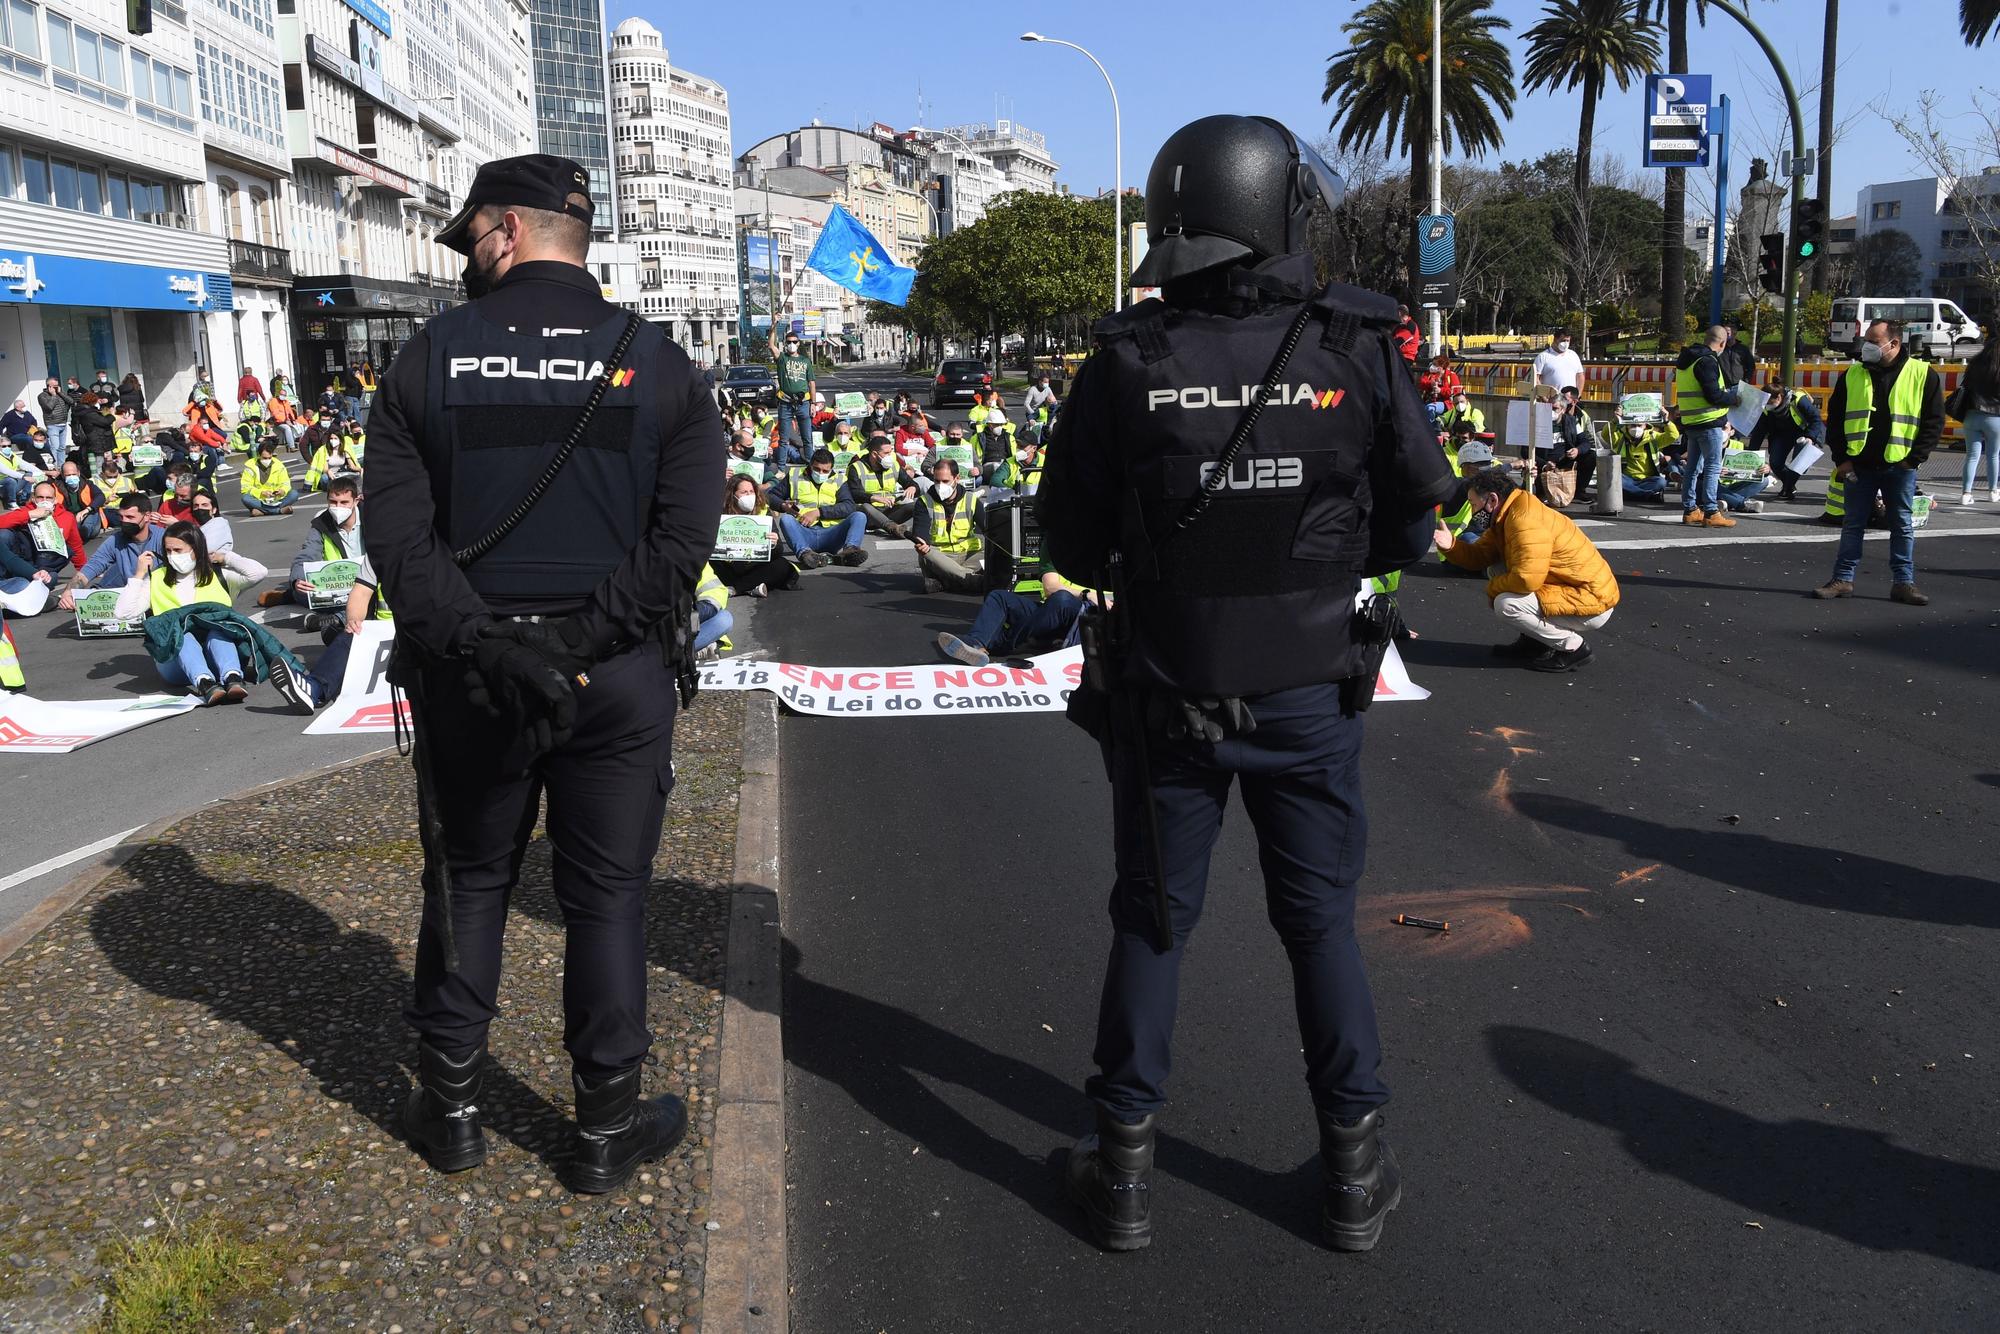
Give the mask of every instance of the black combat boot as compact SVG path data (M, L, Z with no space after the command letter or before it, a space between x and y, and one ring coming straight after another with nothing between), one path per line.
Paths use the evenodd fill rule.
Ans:
M1130 1251L1146 1247L1151 1241L1149 1185L1147 1179L1153 1162L1156 1118L1150 1114L1136 1124L1120 1122L1101 1106L1096 1111L1096 1132L1081 1139L1070 1154L1067 1170L1069 1196L1084 1212L1093 1241L1108 1251Z
M1368 1251L1378 1243L1387 1213L1400 1203L1400 1171L1393 1151L1381 1135L1382 1115L1378 1109L1347 1125L1321 1111L1319 1121L1324 1188L1322 1212L1322 1242L1339 1251Z
M487 1152L476 1104L484 1080L486 1050L483 1044L463 1062L454 1062L421 1038L418 1050L418 1080L404 1108L403 1127L412 1144L434 1168L452 1174L483 1164Z
M639 1097L642 1067L636 1067L591 1086L581 1075L573 1075L577 1116L577 1132L567 1184L578 1194L603 1194L624 1186L639 1165L666 1156L682 1140L687 1126L686 1110L681 1100L668 1094L646 1100Z

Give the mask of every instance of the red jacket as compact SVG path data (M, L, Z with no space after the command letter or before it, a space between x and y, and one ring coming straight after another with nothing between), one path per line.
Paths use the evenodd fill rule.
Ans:
M1422 337L1413 319L1406 319L1398 325L1391 335L1399 353L1408 363L1415 365Z
M1449 369L1440 370L1435 368L1424 373L1419 382L1424 398L1428 401L1434 397L1449 401L1463 390L1462 381L1456 372Z
M237 397L239 401L254 396L260 399L264 397L263 389L260 382L255 375L246 373L239 380L237 388Z
M206 447L219 448L225 445L227 439L221 431L204 418L191 419L187 434L190 440L195 443Z
M74 568L81 569L86 559L82 538L73 515L59 503L52 515L64 537ZM0 529L24 526L32 519L32 505L25 505L0 515Z

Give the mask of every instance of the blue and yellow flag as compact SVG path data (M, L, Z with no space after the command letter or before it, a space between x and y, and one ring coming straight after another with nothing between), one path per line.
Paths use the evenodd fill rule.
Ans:
M818 242L805 263L837 284L864 297L899 306L906 304L917 272L914 268L899 266L889 260L887 250L843 208L835 204L824 224Z

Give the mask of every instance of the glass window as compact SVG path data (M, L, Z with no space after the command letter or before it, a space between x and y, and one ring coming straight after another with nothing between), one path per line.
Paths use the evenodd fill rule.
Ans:
M194 107L191 79L187 72L179 70L172 70L173 108L184 116L193 116Z
M114 173L108 176L108 196L111 214L118 218L127 219L131 217L130 201L128 184L125 177Z
M6 43L15 50L39 59L41 53L36 8L25 0L8 0L7 6Z
M74 58L71 41L71 25L67 20L52 14L47 16L50 50L50 61L60 67L66 69L74 69Z
M153 100L150 62L144 54L134 49L130 54L130 62L132 74L132 91L139 99L149 102Z
M0 198L11 199L15 197L17 186L17 178L13 150L5 146L0 146Z
M24 152L22 156L23 174L26 187L26 196L29 202L44 205L51 203L51 194L48 159L42 155Z
M97 39L101 49L101 81L108 86L122 91L124 87L124 49L123 44L108 37L101 37Z
M97 35L87 30L79 28L74 31L75 59L74 72L85 78L98 82L102 81L99 45Z
M101 214L103 210L101 178L98 170L90 167L79 168L80 202L82 211L95 214Z
M60 207L74 210L81 208L80 189L77 168L72 164L55 158L52 162L52 171L54 202Z

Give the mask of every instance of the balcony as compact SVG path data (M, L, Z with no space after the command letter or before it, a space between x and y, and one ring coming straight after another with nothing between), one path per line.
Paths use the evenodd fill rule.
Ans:
M246 241L231 239L229 243L231 273L234 278L288 285L294 277L289 251Z

